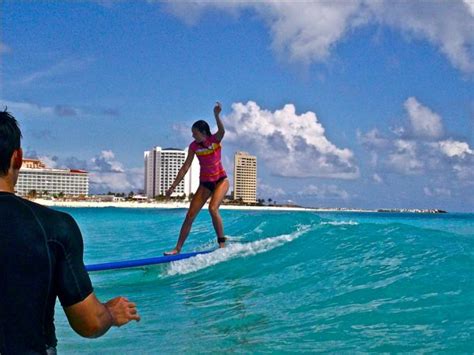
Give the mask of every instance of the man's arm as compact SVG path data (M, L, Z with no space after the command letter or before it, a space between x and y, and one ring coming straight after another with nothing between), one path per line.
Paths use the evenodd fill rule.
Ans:
M102 305L93 292L91 281L83 263L83 242L81 233L77 224L72 217L66 214L60 214L61 218L55 222L56 243L62 246L61 251L57 256L56 275L56 284L59 298L72 328L80 335L86 337L98 337L102 335L112 326L121 326L132 320L138 321L140 318L137 313L136 305L123 297L117 297Z
M84 337L93 338L99 337L107 332L111 326L121 326L132 320L140 321L140 318L137 312L136 305L123 297L117 297L103 304L98 300L94 293L92 293L82 301L75 304L64 309L70 325L78 334Z

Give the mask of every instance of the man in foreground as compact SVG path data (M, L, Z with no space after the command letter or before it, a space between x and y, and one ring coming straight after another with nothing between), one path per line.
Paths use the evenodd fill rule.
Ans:
M103 304L95 297L90 279L83 262L83 242L81 233L74 219L68 214L53 210L16 196L14 190L22 163L21 134L16 119L7 112L0 112L0 354L55 354L57 341L55 334L54 319L54 306L58 296L72 329L82 336L93 338L105 334L111 326L121 326L132 320L140 321L135 304L122 297L117 297Z

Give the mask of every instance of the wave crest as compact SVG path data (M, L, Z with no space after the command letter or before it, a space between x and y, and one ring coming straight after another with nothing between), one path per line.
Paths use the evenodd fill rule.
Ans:
M220 249L208 254L201 254L191 258L170 263L168 268L164 274L168 276L179 275L191 273L235 258L244 257L260 254L289 243L303 235L310 230L310 226L300 226L297 230L291 233L273 237L269 237L264 239L246 243L230 243L224 248Z

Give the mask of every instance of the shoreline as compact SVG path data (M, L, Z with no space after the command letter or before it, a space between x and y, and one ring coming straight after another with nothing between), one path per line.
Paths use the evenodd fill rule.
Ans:
M42 205L49 207L84 208L107 208L111 207L116 208L161 209L189 209L189 202L179 202L175 201L165 202L121 201L120 202L78 201L64 201L41 199L34 199L33 201ZM434 209L368 209L346 208L332 208L310 207L272 206L256 206L234 205L226 205L224 204L220 206L220 210L267 211L290 212L347 212L370 213L416 213L433 214L446 212ZM205 203L204 208L208 208L208 203Z
M130 201L122 202L108 202L86 201L61 201L41 199L34 199L32 201L48 207L84 208L106 208L110 207L119 208L166 209L189 209L189 202L134 202ZM321 208L293 207L285 206L254 206L232 205L223 205L219 206L221 210L233 210L278 211L317 212L377 212L377 210L353 209ZM206 203L203 208L207 208L209 203Z

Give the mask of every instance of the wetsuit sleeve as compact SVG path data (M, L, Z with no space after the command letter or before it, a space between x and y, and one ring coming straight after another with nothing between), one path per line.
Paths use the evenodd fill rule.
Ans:
M90 278L85 268L83 260L83 241L81 233L77 224L71 216L63 213L63 220L58 227L63 230L58 230L59 235L58 242L63 250L57 262L56 273L56 283L58 297L63 307L67 307L75 304L85 299L93 290Z

